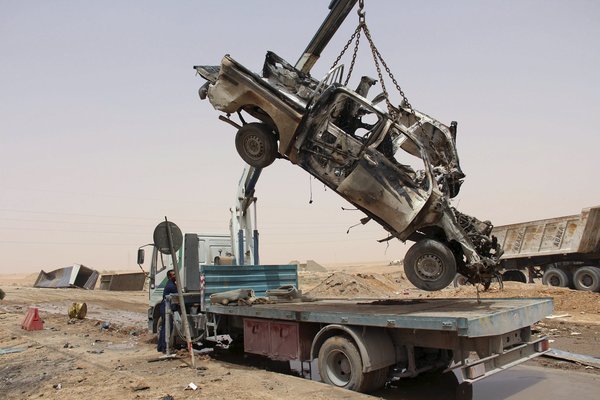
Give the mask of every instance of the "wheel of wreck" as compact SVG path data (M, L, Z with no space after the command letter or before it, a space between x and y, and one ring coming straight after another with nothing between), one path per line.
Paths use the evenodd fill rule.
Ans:
M456 260L451 250L444 244L435 240L429 239L424 239L414 244L408 251L404 259L404 271L409 281L415 286L420 289L431 291L441 290L450 284L453 280L457 272L456 264Z
M277 139L269 126L261 123L250 123L241 127L236 134L235 142L236 148L239 154L244 161L253 167L262 168L266 167L273 163L277 155Z
M320 376L325 383L342 388L365 393L373 391L383 387L387 380L389 369L388 367L373 371L367 373L363 372L363 365L360 353L356 346L349 338L341 336L333 336L325 341L319 350L318 359L318 364Z

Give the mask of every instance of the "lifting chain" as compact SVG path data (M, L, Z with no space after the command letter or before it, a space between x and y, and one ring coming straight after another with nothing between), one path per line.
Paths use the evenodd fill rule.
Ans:
M330 69L335 68L353 41L354 43L352 58L348 72L343 85L347 86L354 68L360 41L362 30L369 43L379 80L381 84L389 114L394 119L398 118L399 114L389 100L389 93L385 85L381 68L382 65L389 77L392 81L403 100L404 106L408 109L411 114L415 114L414 110L408 99L387 65L378 49L375 45L365 19L364 0L359 0L359 7L357 11L359 18L359 24L338 56ZM417 123L421 126L420 122L417 117Z
M424 138L427 137L423 126L420 119L416 114L414 109L376 46L373 40L369 29L366 23L364 7L364 0L359 0L359 7L357 11L359 18L359 22L357 27L329 70L334 68L339 62L354 40L354 45L352 58L348 72L343 85L347 86L354 68L361 36L361 32L363 32L369 43L375 65L384 96L389 115L395 121L399 120L401 113L401 109L404 108L415 117L416 123ZM402 98L402 102L397 109L391 104L389 94L385 85L381 66L382 66ZM428 137L428 144L434 152L435 146L431 137ZM444 187L445 191L448 192L448 187Z

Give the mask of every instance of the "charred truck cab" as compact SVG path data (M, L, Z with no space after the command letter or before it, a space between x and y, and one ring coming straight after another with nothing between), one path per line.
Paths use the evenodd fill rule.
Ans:
M241 157L250 165L261 168L270 165L278 156L300 166L366 214L365 223L372 218L391 234L383 240L397 239L417 242L406 253L404 266L407 277L417 287L426 290L439 290L450 284L458 271L474 283L490 284L502 250L491 233L492 225L461 213L450 205L450 199L457 195L464 178L456 149L456 123L447 126L425 114L402 105L386 113L376 106L379 95L372 101L367 99L369 89L377 81L365 76L354 91L342 84L343 64L334 68L320 82L300 71L272 52L268 52L261 77L226 55L220 66L199 66L194 68L208 81L200 90L201 98L208 98L214 108L227 114L223 119L238 128L236 147ZM246 123L242 115L243 111L261 122ZM239 114L242 126L228 118L233 112Z

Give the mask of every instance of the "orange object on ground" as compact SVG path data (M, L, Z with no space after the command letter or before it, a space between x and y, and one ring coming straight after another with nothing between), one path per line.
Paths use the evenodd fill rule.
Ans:
M39 316L37 307L30 307L28 310L24 320L22 324L22 328L29 331L36 330L42 330L44 322Z

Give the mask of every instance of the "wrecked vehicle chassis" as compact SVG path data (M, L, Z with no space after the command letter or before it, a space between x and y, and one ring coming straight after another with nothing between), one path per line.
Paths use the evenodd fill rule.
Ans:
M456 149L456 122L449 127L421 112L401 106L386 113L365 97L376 81L364 76L355 91L341 84L342 64L329 72L323 80L318 81L298 70L272 52L268 52L261 77L225 55L220 66L196 66L196 71L208 81L200 90L200 98L207 98L214 108L227 114L223 119L237 128L236 147L241 157L250 165L261 168L270 165L277 157L284 158L303 168L367 215L361 222L376 221L390 234L385 240L396 238L402 241L410 240L416 242L406 253L404 266L407 277L418 288L433 291L447 287L458 271L472 282L490 283L502 251L495 238L491 236L492 225L461 213L450 206L450 199L458 194L463 178ZM228 118L233 112L239 114L242 126ZM247 123L243 117L243 111L260 121Z

